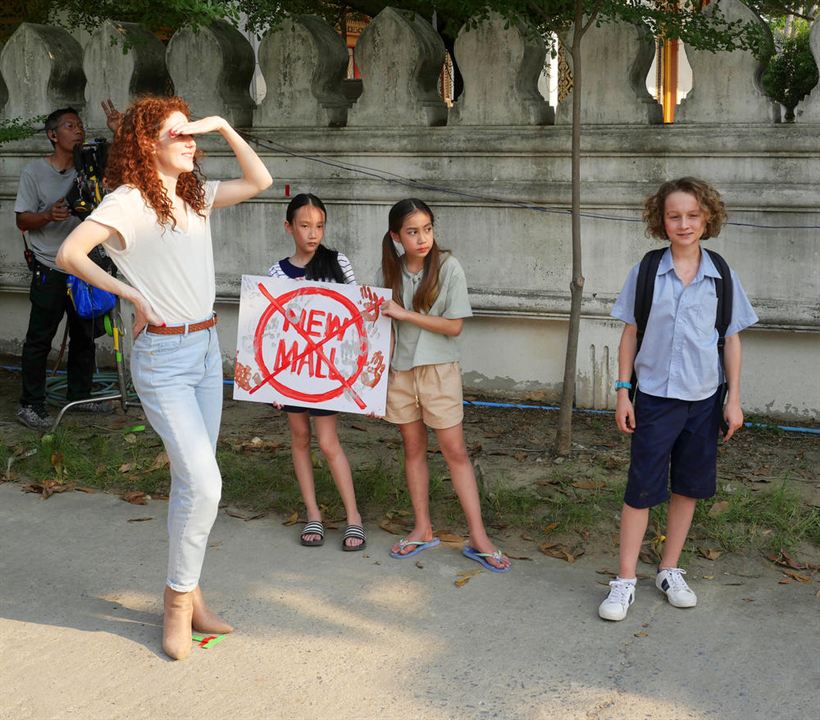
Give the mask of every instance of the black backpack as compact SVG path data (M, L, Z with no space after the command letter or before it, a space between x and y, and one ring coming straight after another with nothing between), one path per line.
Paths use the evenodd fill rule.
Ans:
M634 315L637 327L637 343L636 356L641 347L652 306L655 281L660 261L667 248L660 248L647 252L640 262L634 304ZM718 350L720 365L724 368L724 356L725 334L731 321L733 301L733 288L730 269L725 260L716 252L703 249L708 253L721 277L714 279L717 302L715 325L718 332ZM633 366L632 387L629 392L630 399L634 401L634 397L637 387L637 379ZM724 381L721 397L721 407L727 391L727 385Z

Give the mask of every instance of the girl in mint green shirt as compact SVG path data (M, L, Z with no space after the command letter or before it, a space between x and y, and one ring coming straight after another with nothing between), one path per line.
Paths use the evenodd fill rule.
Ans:
M461 333L464 318L472 316L463 269L457 260L437 246L433 231L434 217L430 208L421 200L407 198L394 205L389 214L389 227L382 244L382 284L393 290L393 299L382 306L382 312L394 320L395 346L389 379L386 420L399 425L404 447L406 478L415 516L415 528L392 548L391 556L398 559L408 558L440 543L434 536L429 510L429 469L427 463L428 426L433 428L467 521L469 536L462 553L492 572L501 573L511 570L510 560L489 540L482 518L476 479L465 445L462 421L463 407L457 338ZM403 255L398 255L397 244L403 248Z

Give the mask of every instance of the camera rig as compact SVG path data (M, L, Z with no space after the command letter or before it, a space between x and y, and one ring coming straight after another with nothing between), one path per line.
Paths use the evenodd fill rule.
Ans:
M73 153L76 172L76 179L66 197L66 201L72 214L83 220L99 205L105 192L103 185L103 176L107 159L108 147L107 141L101 138L97 138L92 141L74 147Z

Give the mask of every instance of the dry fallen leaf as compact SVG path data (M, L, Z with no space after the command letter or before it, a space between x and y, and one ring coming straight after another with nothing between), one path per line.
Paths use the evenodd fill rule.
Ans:
M288 519L281 524L286 526L290 526L295 524L299 522L298 512L294 511L288 518Z
M137 441L137 437L133 433L129 433L124 436L124 441L129 444L135 444Z
M401 526L396 522L386 518L379 521L379 527L383 530L394 535L404 535L406 532L406 528Z
M146 505L149 498L143 491L133 490L124 493L121 497L123 500L132 504L141 505Z
M66 474L64 463L64 457L62 452L56 451L51 453L51 463L55 470L58 482L62 482Z
M37 493L41 494L43 500L47 499L53 494L61 493L74 488L73 485L62 484L52 479L37 483L31 483L23 486L22 491L30 493Z
M639 638L643 638L648 637L648 633L644 631L639 631L641 632L634 633L634 637Z
M165 451L161 451L154 459L151 465L148 469L150 471L161 469L169 464L169 459L167 454Z
M528 542L534 542L534 538L532 536L525 532L523 532L520 536L522 540L524 540Z
M588 480L578 480L572 483L572 487L579 489L592 490L597 490L606 487L606 483L604 481Z
M257 435L249 440L244 440L232 443L232 448L236 451L275 451L283 446L281 443L271 440L264 440ZM312 453L312 459L320 461L318 454L314 459L315 453Z
M132 469L133 465L132 463L123 463L117 470L121 473L126 473L128 472Z
M698 553L704 558L711 561L715 561L722 555L722 551L717 549L712 548L698 547Z
M265 516L265 511L240 510L233 507L229 507L225 509L225 513L229 516L247 521L260 518Z
M729 507L729 501L723 500L724 501L719 501L713 504L708 513L708 516L713 518L719 516L727 511Z
M441 531L443 532L436 532L434 536L439 538L441 542L446 543L455 543L459 544L464 542L463 536L457 535L452 533Z
M779 555L771 554L766 557L772 562L778 565L790 568L794 570L804 570L808 569L815 570L820 569L818 566L807 563L802 563L795 560L785 550L781 549Z
M574 563L577 558L584 554L585 550L582 548L572 548L560 543L550 543L546 542L539 545L539 550L544 554L551 557L563 560L569 563Z
M554 530L559 526L559 522L553 522L545 526L543 530L544 534L546 535L550 533Z
M782 570L783 574L801 583L811 583L811 577L804 575L792 570Z
M415 563L415 566L419 569L423 569L424 567L423 563L419 560L418 559Z
M454 583L457 588L461 588L473 577L481 573L481 570L474 570L468 571L460 572L457 577Z

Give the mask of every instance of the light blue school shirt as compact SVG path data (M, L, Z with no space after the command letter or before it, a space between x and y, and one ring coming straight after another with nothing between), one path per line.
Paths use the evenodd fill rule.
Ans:
M652 306L642 344L634 363L639 386L642 392L653 396L693 401L705 399L714 394L723 379L717 348L718 333L715 327L717 297L714 280L721 276L708 254L702 250L699 268L692 282L685 288L675 272L671 252L668 248L660 260L655 283ZM731 321L726 333L729 337L756 323L758 319L735 273L731 271L733 302ZM639 262L630 271L610 315L628 324L635 324L634 305L639 267Z

